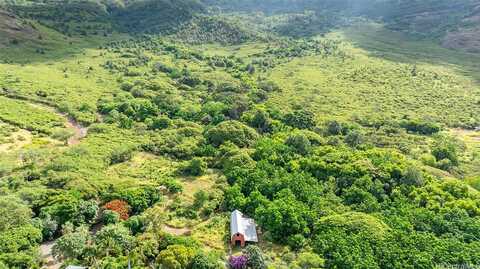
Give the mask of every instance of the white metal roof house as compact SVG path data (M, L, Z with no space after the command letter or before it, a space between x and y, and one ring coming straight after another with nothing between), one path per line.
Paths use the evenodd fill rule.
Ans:
M253 219L245 217L240 211L236 210L231 213L230 223L231 241L232 245L237 245L238 243L241 247L245 247L246 242L258 242L257 232L256 229L256 225Z
M80 266L78 266L70 265L65 268L67 269L88 269L86 267Z

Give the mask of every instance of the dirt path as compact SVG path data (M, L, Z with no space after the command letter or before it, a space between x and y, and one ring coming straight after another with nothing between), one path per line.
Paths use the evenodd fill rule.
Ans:
M55 242L53 241L47 241L49 242L45 242L42 244L40 246L41 259L45 261L47 263L41 268L44 269L58 269L61 267L62 263L55 260L52 254L52 249Z
M168 225L164 225L163 228L165 232L175 235L179 236L180 235L185 235L191 232L191 229L187 228L176 228Z
M0 95L9 98L23 101L34 107L48 110L59 115L64 118L66 122L65 127L73 131L73 136L69 138L67 142L69 146L75 145L79 143L82 138L86 137L89 129L85 127L80 124L74 119L65 114L66 113L59 112L57 108L47 102L44 102L25 97L10 95L12 94L5 94L3 91L3 95L0 91Z
M82 138L86 137L86 136L88 132L88 128L82 126L77 122L73 119L68 117L67 116L62 114L66 119L67 117L66 127L74 131L74 135L67 140L69 146L70 146L78 144Z

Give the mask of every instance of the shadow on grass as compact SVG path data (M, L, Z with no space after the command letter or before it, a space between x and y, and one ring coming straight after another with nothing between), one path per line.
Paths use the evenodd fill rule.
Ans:
M403 33L391 31L376 23L363 23L358 25L343 29L339 32L346 40L351 42L356 46L369 52L371 56L377 57L393 61L407 63L426 63L447 66L454 69L461 74L474 78L477 82L480 82L480 54L470 53L443 48L434 40L418 40Z

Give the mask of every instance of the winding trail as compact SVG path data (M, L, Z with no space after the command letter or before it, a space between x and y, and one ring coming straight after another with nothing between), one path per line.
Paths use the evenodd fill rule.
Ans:
M64 116L67 120L66 123L66 127L74 131L74 135L68 139L67 144L70 146L76 145L76 144L80 143L80 140L87 136L88 130L88 128L84 127L72 118L69 117L63 114L60 115Z
M58 109L55 104L48 101L38 100L34 98L29 97L16 94L7 90L3 88L4 89L0 89L0 95L8 98L23 101L32 106L48 110L59 115L65 119L65 127L73 131L73 136L68 139L67 142L68 146L72 146L78 144L82 138L86 137L88 132L88 128L81 125L76 120L64 113L58 111Z
M180 236L181 235L185 235L191 232L191 229L187 228L176 228L172 226L166 225L166 223L163 227L163 230L168 233L174 235Z
M45 242L42 244L40 246L41 259L45 261L45 265L41 267L43 268L41 269L58 269L61 267L62 263L53 258L52 251L52 249L55 243L54 241L47 241L49 242Z

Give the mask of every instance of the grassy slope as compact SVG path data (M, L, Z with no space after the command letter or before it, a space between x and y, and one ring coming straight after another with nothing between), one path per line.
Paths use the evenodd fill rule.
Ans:
M346 46L352 57L342 62L331 58L309 57L301 59L296 59L271 71L270 77L280 83L284 88L283 92L272 97L271 102L277 105L290 107L295 106L308 107L317 113L319 119L332 118L341 118L350 120L355 117L366 118L375 117L398 120L405 117L427 119L442 123L447 126L465 125L471 122L479 123L477 102L480 97L480 89L471 78L462 75L455 69L441 65L418 61L414 67L413 62L403 64L395 62L388 58L373 57L368 51ZM346 39L341 32L333 37ZM377 48L389 50L387 46L381 47L379 43ZM392 53L403 55L401 50ZM416 75L411 74L416 67ZM435 56L437 51L431 51Z
M422 40L418 40L401 33L388 30L378 24L370 23L368 24L362 24L344 29L340 33L345 39L351 42L355 45L367 51L373 56L399 62L412 63L426 63L446 66L462 74L473 77L478 80L480 79L480 54L469 53L447 49L440 46L435 41Z

